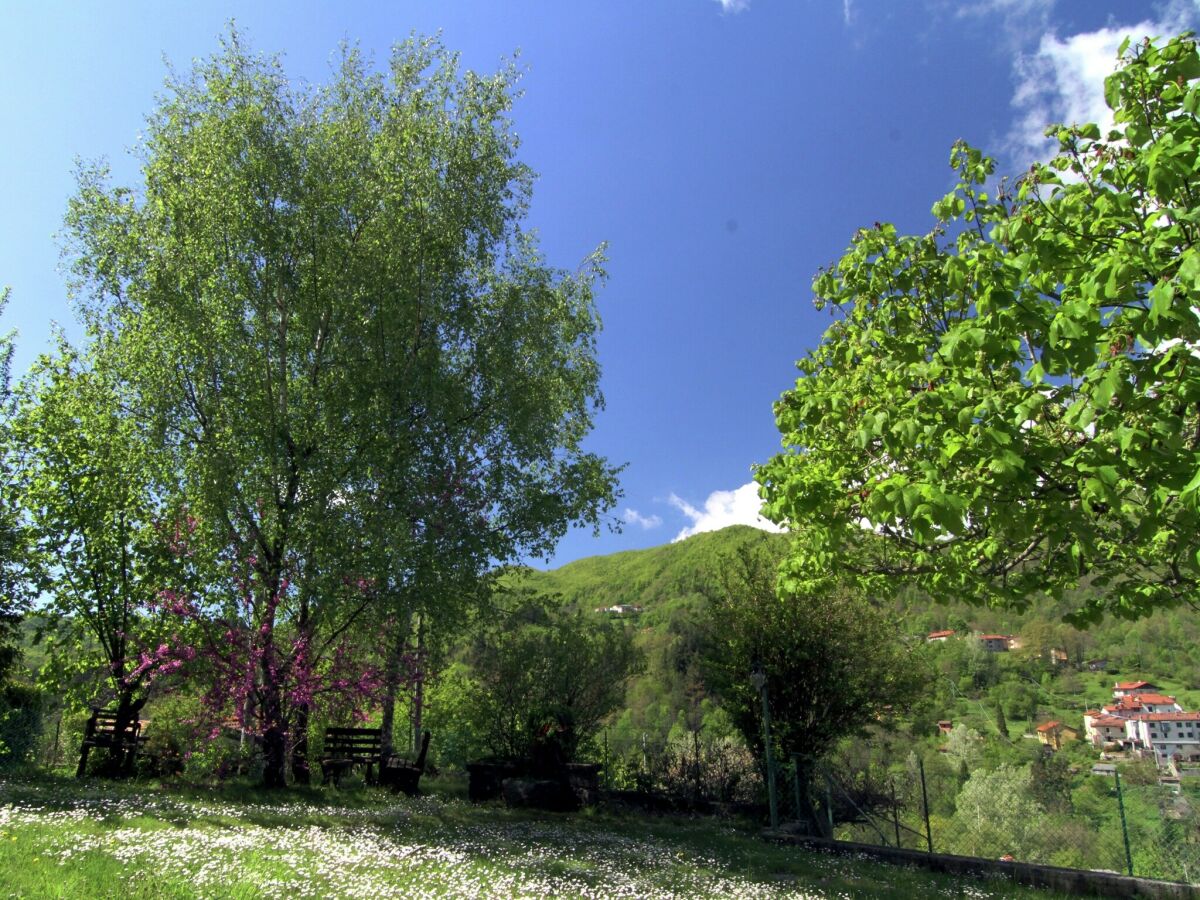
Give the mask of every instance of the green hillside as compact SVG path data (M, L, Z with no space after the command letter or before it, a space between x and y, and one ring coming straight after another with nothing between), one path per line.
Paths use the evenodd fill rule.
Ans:
M647 611L657 611L664 605L677 604L680 598L696 594L712 582L713 570L723 559L747 544L786 541L786 536L769 534L748 526L736 525L717 531L698 534L681 541L643 550L635 550L577 560L552 571L520 570L522 583L537 590L560 594L567 602L581 607L621 604L644 606Z
M930 647L931 671L929 696L914 725L918 734L939 717L971 721L983 732L990 726L996 705L1004 705L1014 728L1028 728L1034 718L1054 715L1078 721L1084 709L1104 703L1115 677L1153 680L1177 696L1186 709L1200 709L1200 617L1189 606L1166 610L1134 622L1109 618L1083 632L1062 622L1062 614L1074 607L1070 597L1060 604L1035 603L1023 611L977 607L948 598L931 599L901 588L891 600L905 634L918 639L933 630L954 629L960 637L976 631L1019 635L1025 643L1021 650L980 659L968 640ZM672 729L701 727L714 708L701 679L697 657L706 593L715 589L718 566L740 547L757 541L778 546L789 539L745 526L735 526L662 546L578 560L551 571L519 570L507 575L508 584L561 597L564 602L594 615L596 609L622 604L642 609L618 616L636 630L636 639L647 655L647 672L629 685L626 710L616 718L611 733L617 740L665 740ZM1055 650L1066 653L1066 661L1053 659Z
M741 547L759 542L780 545L788 538L744 526L732 526L719 531L702 533L664 546L578 560L551 571L524 569L506 573L507 585L559 597L566 604L592 615L613 615L594 610L623 605L641 610L616 616L635 632L635 642L646 654L647 670L628 685L625 708L614 720L607 733L611 744L618 748L636 747L643 741L660 745L673 734L701 729L720 735L731 728L709 697L700 675L698 655L706 594L716 587L718 567Z

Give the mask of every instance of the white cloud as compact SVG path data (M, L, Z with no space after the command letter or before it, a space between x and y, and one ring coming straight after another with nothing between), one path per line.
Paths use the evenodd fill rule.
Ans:
M750 0L715 0L722 8L723 13L734 14L742 12L748 9L750 5Z
M1032 16L1037 21L1045 22L1055 6L1055 0L975 0L975 2L962 2L955 2L955 14L960 18L997 15L1024 19L1028 25Z
M657 515L644 516L636 510L626 507L622 514L622 520L627 524L640 526L644 530L654 529L662 524L662 519Z
M701 510L674 494L669 495L669 502L687 517L692 523L677 534L673 541L679 541L698 533L717 530L735 524L749 525L767 531L778 532L784 530L758 515L763 502L758 495L758 484L751 482L731 491L713 491L705 501Z
M1059 39L1053 32L1042 35L1036 52L1018 54L1013 66L1017 84L1012 103L1017 110L1017 120L1009 137L1010 148L1018 165L1050 157L1056 144L1043 136L1044 128L1050 123L1079 124L1096 122L1104 135L1112 125L1112 116L1103 99L1103 81L1115 69L1118 46L1128 35L1135 43L1146 36L1168 38L1196 23L1200 0L1176 1L1167 6L1159 17L1127 25L1116 25Z

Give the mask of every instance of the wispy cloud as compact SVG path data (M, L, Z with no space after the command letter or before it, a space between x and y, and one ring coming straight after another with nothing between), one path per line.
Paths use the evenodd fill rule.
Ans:
M748 9L750 5L750 0L715 0L722 8L722 12L728 14L734 14L742 12Z
M662 523L662 519L657 515L644 516L636 510L626 507L622 514L622 519L626 524L639 526L644 530L648 530L659 527Z
M1025 21L1027 27L1032 24L1042 24L1047 20L1055 5L1056 0L974 0L974 2L964 2L957 0L953 3L957 17L962 18L999 15L1005 18L1020 19Z
M1052 32L1042 35L1036 50L1017 54L1014 64L1016 86L1012 103L1018 115L1008 138L1009 150L1018 165L1023 166L1036 159L1046 159L1053 151L1055 144L1044 137L1044 128L1051 123L1078 124L1096 122L1104 134L1112 125L1112 114L1103 99L1103 81L1115 68L1119 44L1128 36L1135 42L1147 36L1166 38L1198 23L1200 0L1177 0L1166 6L1158 17L1129 24L1118 24L1061 38Z
M700 509L674 494L668 498L671 504L692 522L677 534L673 541L679 541L698 533L717 530L735 524L749 525L767 531L781 531L782 529L762 517L760 513L762 502L758 495L758 484L751 482L731 491L713 491L704 502Z
M844 23L847 27L851 25L854 17L854 13L852 0L843 0L843 15Z

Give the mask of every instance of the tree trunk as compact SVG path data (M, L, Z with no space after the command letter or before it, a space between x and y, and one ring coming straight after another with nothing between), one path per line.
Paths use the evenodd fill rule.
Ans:
M401 662L411 625L411 614L401 614L393 626L393 633L385 664L383 705L381 722L383 755L385 759L394 754L394 730L395 708L401 673Z
M292 774L294 783L308 786L311 782L311 773L308 755L308 744L309 722L311 709L308 701L297 703L294 711L293 724L294 743L292 748L291 761ZM312 643L311 627L307 592L302 592L297 622L299 634L305 639L305 653L309 653ZM306 666L311 665L311 658L307 657L302 660L292 659L293 668L298 662Z
M414 753L420 744L422 736L422 714L424 698L425 665L424 654L424 635L425 629L424 616L419 614L417 628L416 666L412 708L411 709L411 744Z
M283 719L280 692L277 684L264 684L263 689L262 715L264 728L262 738L264 761L263 782L265 788L280 788L286 786L286 728Z
M130 745L122 740L129 734L135 723L143 703L133 701L133 687L124 687L119 691L114 730L114 743L110 753L110 767L113 775L127 776L133 773L136 754L136 736Z
M264 758L263 785L269 788L280 788L286 786L287 750L287 724L284 717L279 667L276 662L273 631L274 615L268 615L259 630L259 640L263 642L259 668L262 681L259 694L262 731L262 746Z
M310 709L307 703L297 705L294 713L293 730L295 738L293 745L291 757L291 764L293 780L295 784L308 786L311 782L311 773L308 755L308 740Z

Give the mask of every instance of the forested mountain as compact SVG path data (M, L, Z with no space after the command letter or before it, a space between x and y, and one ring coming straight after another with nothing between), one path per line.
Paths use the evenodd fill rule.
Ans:
M1037 715L1079 715L1085 706L1103 701L1114 676L1151 678L1178 694L1186 708L1200 708L1200 616L1188 606L1160 611L1137 622L1108 618L1084 631L1063 623L1061 616L1076 605L1067 597L1060 605L1034 602L1024 611L982 608L948 598L934 599L905 589L880 601L894 608L908 637L922 640L932 630L953 629L960 638L975 632L1010 634L1021 638L1023 646L1012 653L981 656L969 639L931 647L930 692L916 726L975 710L982 721L996 705L1004 705L1015 729ZM701 678L698 654L708 594L718 589L717 569L741 547L759 542L781 548L788 538L739 525L653 548L582 559L550 571L521 570L509 574L507 583L541 593L558 595L566 603L594 615L618 615L636 630L636 639L647 655L647 671L629 685L626 710L614 721L612 733L626 741L645 733L651 739L665 739L673 727L695 729L706 723L721 727ZM620 613L602 613L595 610L621 605L641 608Z

